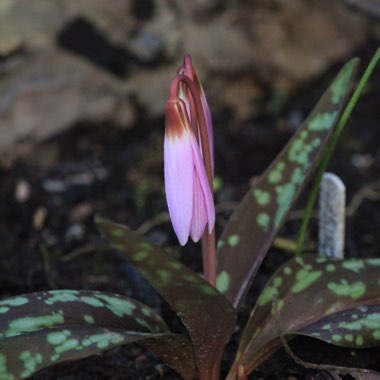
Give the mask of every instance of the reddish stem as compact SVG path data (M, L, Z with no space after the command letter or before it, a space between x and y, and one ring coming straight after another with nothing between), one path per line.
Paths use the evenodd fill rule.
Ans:
M220 380L221 363L221 360L218 360L215 364L212 371L212 380Z
M210 234L205 230L203 234L201 239L202 247L203 269L205 278L212 286L216 286L216 260L215 237L215 229L214 227Z

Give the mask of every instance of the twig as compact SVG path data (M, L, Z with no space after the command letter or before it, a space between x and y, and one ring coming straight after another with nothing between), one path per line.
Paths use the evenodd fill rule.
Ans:
M294 253L296 249L296 240L286 238L279 236L274 239L272 246L279 249L292 253ZM317 247L316 244L311 242L306 245L305 250L306 251L316 251Z
M350 202L346 208L346 214L345 212L346 217L352 217L365 199L369 200L374 201L380 200L380 181L375 181L364 186L359 189L353 196ZM305 209L298 209L296 210L290 211L289 215L287 219L289 221L294 221L302 219L304 215ZM315 210L312 214L312 218L318 218L318 210Z
M145 234L152 229L164 223L166 223L170 222L170 218L168 212L163 212L159 214L158 214L154 217L150 219L149 219L142 224L141 224L139 228L137 228L136 232L143 235Z
M40 244L40 251L42 259L44 271L45 273L46 279L51 289L56 289L58 288L56 283L53 278L51 270L49 253L45 245L44 244Z
M367 199L375 201L380 199L380 181L375 181L360 188L354 195L350 203L346 209L346 217L351 217L356 211L360 206L363 200ZM378 188L377 190L376 192L376 188Z
M108 249L105 247L97 247L96 245L92 244L85 244L73 250L60 258L60 261L65 263L81 255L93 252L94 251L98 251L103 250L101 251L105 251Z

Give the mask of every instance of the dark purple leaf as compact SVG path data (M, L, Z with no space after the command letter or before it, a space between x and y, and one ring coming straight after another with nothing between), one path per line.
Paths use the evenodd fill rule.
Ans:
M139 342L157 353L186 379L193 379L195 375L195 362L192 344L187 337L170 333L165 323L155 311L135 300L119 295L94 291L56 290L21 295L0 301L0 379L9 379L26 378L39 369L68 360L80 359L111 348L132 342Z
M218 243L217 287L233 304L237 309L274 238L285 219L290 208L299 195L310 175L317 165L324 150L328 144L332 131L338 120L351 87L358 63L358 59L353 59L345 65L332 83L315 108L293 137L268 168L255 182L231 217Z
M368 347L380 344L380 259L334 261L312 255L305 255L301 258L295 258L284 264L272 277L260 296L243 333L235 362L232 368L229 379L233 379L239 364L243 365L249 373L272 353L281 346L280 335L284 335L290 338L298 334L314 337L330 343L351 347Z
M94 291L64 290L55 290L21 295L0 301L0 338L4 338L35 330L68 324L89 324L111 328L117 328L141 332L167 332L168 328L165 323L157 313L147 306L137 301L121 295Z
M200 379L209 377L215 364L220 360L225 345L229 339L235 326L236 312L226 298L199 276L190 270L179 261L173 258L158 247L147 242L139 235L122 226L100 217L96 217L96 222L100 230L113 244L115 248L123 252L128 260L137 268L177 313L188 330L193 343Z
M193 351L190 341L185 336L167 333L140 333L132 331L115 330L93 325L71 326L73 325L43 329L0 340L0 379L5 380L13 380L27 378L39 370L62 362L81 359L118 346L134 342L139 343L154 351L165 361L176 370L187 380L193 380L196 376Z
M380 302L373 304L363 304L363 305L332 314L313 323L297 331L297 335L304 335L313 337L335 345L346 347L350 347L354 346L362 348L366 348L380 345Z

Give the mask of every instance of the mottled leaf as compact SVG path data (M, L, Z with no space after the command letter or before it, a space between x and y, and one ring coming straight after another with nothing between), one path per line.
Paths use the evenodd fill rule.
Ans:
M327 145L347 98L359 60L353 59L344 66L320 100L315 108L293 137L268 168L255 182L231 217L218 243L217 263L217 288L232 302L234 306L238 307L255 274L292 205L299 195L306 182L317 165L323 152Z
M276 271L264 289L260 296L243 333L236 359L231 371L229 379L233 379L239 364L243 365L249 373L272 353L281 346L279 336L283 334L290 338L298 334L311 336L330 343L351 347L368 347L380 344L380 259L355 260L335 261L313 255L305 255L288 262Z
M88 357L94 354L122 345L133 342L142 344L156 353L165 361L175 369L187 380L195 379L196 375L193 350L190 341L185 336L167 333L140 333L132 331L112 330L95 325L75 326L70 326L63 327L55 327L31 332L0 340L0 379L5 380L13 380L27 378L37 371L55 364Z
M112 242L115 248L123 252L128 260L137 268L177 313L188 330L193 343L200 379L207 378L211 374L213 365L220 359L225 345L233 332L236 316L236 312L224 296L199 276L190 270L179 261L173 258L158 247L147 242L139 235L122 226L100 217L96 217L96 222L102 233Z
M12 337L23 333L66 324L90 324L110 328L114 328L142 332L167 332L168 328L159 315L147 306L137 301L120 295L94 291L64 290L55 290L21 295L0 301L0 338Z
M350 347L354 346L362 348L370 347L380 345L380 301L376 304L366 304L343 311L332 314L313 323L297 331L297 334L311 336L332 344L345 347Z
M0 301L0 378L6 380L26 378L39 369L68 360L80 359L111 348L132 342L139 342L157 353L186 379L193 379L195 375L195 362L192 344L187 337L170 333L165 323L155 311L135 300L119 295L94 291L58 290L20 295Z

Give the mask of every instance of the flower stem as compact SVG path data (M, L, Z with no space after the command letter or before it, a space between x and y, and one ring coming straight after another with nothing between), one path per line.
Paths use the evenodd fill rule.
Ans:
M214 365L212 372L212 380L220 380L221 363L221 360L218 360Z
M208 232L206 228L201 239L202 247L203 269L205 278L212 286L216 286L216 260L215 231L214 227L210 234Z

